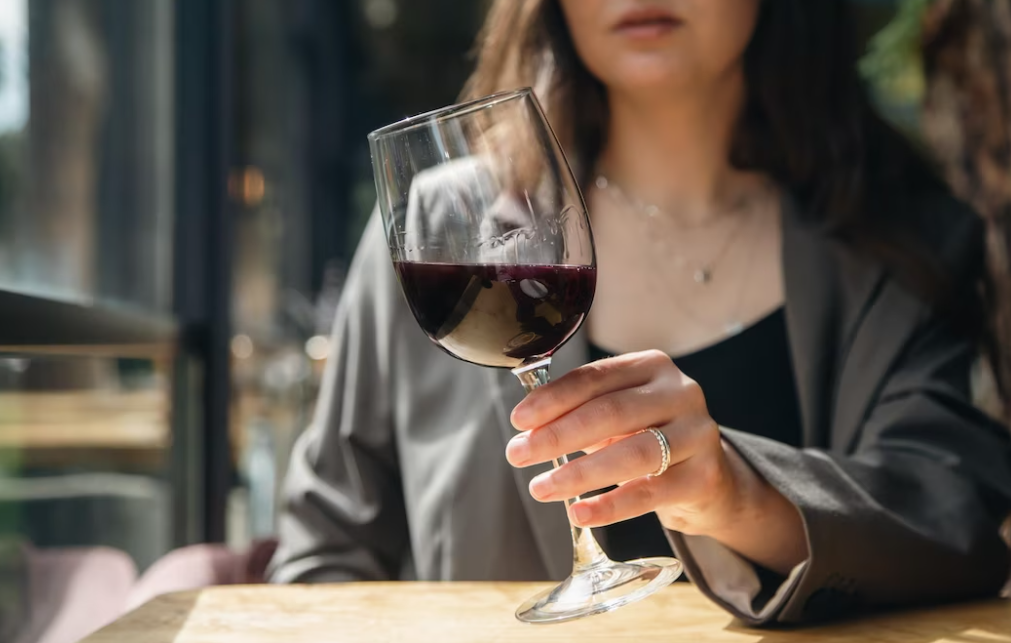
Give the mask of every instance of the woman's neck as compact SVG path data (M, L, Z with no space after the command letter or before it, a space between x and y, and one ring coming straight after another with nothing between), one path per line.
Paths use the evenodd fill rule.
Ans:
M678 95L660 96L656 92L635 94L612 91L609 96L610 118L607 142L600 159L603 169L637 198L667 208L677 208L687 220L703 220L727 209L728 204L759 188L760 177L736 169L730 164L729 153L744 100L743 77L729 79L705 90L695 90Z

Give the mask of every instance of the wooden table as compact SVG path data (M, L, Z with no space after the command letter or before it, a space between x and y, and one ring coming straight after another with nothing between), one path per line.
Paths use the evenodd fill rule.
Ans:
M926 643L1011 643L1011 602L998 600L875 617L834 625L788 631L749 630L705 599L692 585L676 585L647 600L604 615L566 624L533 626L516 622L512 613L521 600L545 586L538 584L488 583L377 583L336 586L242 587L218 588L160 597L84 641L90 643L340 643L412 641L474 642L565 641L606 641L720 643L836 643L849 642Z

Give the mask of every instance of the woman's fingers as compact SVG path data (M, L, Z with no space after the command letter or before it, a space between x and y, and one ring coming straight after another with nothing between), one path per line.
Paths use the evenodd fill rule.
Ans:
M610 492L575 503L570 508L570 518L574 525L586 528L602 527L634 518L654 511L657 504L661 488L657 479L645 478L638 478Z
M662 463L663 450L655 435L646 430L615 442L593 453L571 461L559 468L539 475L531 481L530 492L538 500L546 502L568 499L650 475L658 470ZM693 466L698 469L702 463L720 461L708 456L713 447L720 444L719 428L712 422L684 422L676 421L656 429L666 437L670 450L668 472L700 454ZM670 476L664 474L654 479L669 480ZM686 489L690 492L697 486L693 484Z
M650 382L659 368L673 368L673 364L668 356L658 351L640 352L598 361L578 368L561 378L535 390L516 406L511 417L513 424L518 430L525 431L543 426L594 399L616 391L641 386Z
M695 398L702 400L701 408L704 412L704 398L696 394L697 385L682 374L665 354L651 351L601 361L574 371L557 381L533 392L514 412L514 424L525 431L509 442L506 453L508 461L515 466L522 467L550 461L564 455L581 451L593 452L619 439L649 427L664 425L682 413L691 414L698 411ZM532 425L516 419L532 417Z
M699 499L712 497L712 491L721 487L723 483L720 479L728 474L713 459L701 457L686 460L672 467L663 475L655 478L645 477L637 478L618 488L595 497L586 499L572 505L570 509L572 520L578 526L591 528L604 526L631 519L657 510L661 507L678 507L678 513L687 514L702 513L706 508L697 504Z
M649 432L641 432L625 438L595 453L576 459L557 469L540 475L533 479L530 485L530 492L538 501L547 502L572 498L596 490L623 483L652 473L658 470L662 462L662 450L655 436ZM671 447L671 466L676 465L689 455L690 451L685 448L685 441L667 437Z
M650 426L666 423L670 418L671 397L677 393L673 391L665 395L655 394L654 388L647 385L610 393L589 401L565 415L544 426L516 435L507 446L506 457L513 466L522 467L549 461L564 455L591 449L609 440L630 435Z

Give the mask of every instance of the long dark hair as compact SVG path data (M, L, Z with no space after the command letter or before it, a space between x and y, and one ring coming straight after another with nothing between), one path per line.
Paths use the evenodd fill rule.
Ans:
M986 307L975 284L967 286L964 275L950 274L930 249L933 245L920 217L930 199L948 197L949 190L922 153L874 112L858 72L858 53L853 18L847 0L762 0L756 29L743 59L748 98L730 152L735 167L765 172L790 191L817 226L886 265L902 283L939 308L957 312L958 325L988 347L993 335L986 330ZM558 0L494 0L479 41L477 67L463 92L467 99L521 86L534 87L584 187L605 144L608 114L606 90L578 56Z

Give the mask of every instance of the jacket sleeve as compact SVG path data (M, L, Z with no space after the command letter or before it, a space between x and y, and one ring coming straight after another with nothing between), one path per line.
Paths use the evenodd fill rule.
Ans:
M366 230L345 285L332 334L331 349L314 420L295 444L283 492L283 505L279 523L279 547L268 571L271 582L324 582L396 579L407 559L408 533L392 417L390 368L396 306L403 306L390 261L379 217L373 216Z
M708 596L742 619L754 625L807 622L837 617L862 608L909 605L996 595L1009 577L1009 552L998 531L1011 509L1011 453L1007 429L972 406L968 376L976 356L974 344L937 316L925 315L886 378L860 429L859 438L844 451L803 450L728 429L723 435L767 481L798 507L806 532L810 557L783 579L762 571L711 539L667 533L693 579ZM965 254L978 245L962 244Z

